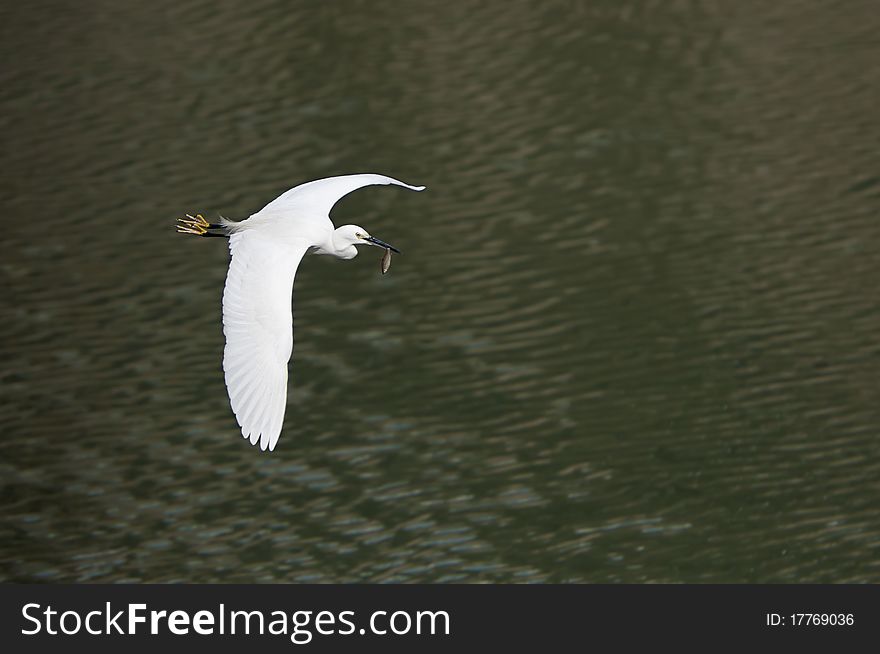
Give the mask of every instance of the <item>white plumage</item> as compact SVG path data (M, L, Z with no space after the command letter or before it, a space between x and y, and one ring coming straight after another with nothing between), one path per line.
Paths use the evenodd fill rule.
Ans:
M226 340L223 361L225 380L232 408L244 437L264 450L274 450L281 433L287 398L288 365L293 345L293 319L291 301L294 279L300 261L309 250L319 254L330 254L346 259L357 256L355 245L391 246L372 237L361 227L348 225L335 229L329 217L330 210L340 198L364 186L393 184L417 191L425 189L383 175L361 174L327 178L302 184L286 192L244 221L210 225L204 220L195 227L191 221L183 221L185 233L209 235L208 228L228 233L231 258L223 295L223 327Z

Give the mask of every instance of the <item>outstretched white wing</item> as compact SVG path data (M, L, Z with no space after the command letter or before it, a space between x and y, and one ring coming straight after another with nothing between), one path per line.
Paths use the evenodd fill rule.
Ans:
M310 245L306 239L278 240L257 230L244 230L231 235L229 244L232 255L223 296L223 324L226 341L223 365L230 402L244 436L253 444L259 443L262 450L273 450L280 435L286 406L288 361L292 352L293 340L292 291L297 267Z
M396 185L416 191L424 190L425 186L412 186L393 178L377 174L353 174L322 179L302 184L287 191L268 204L255 216L266 217L281 214L287 214L293 216L303 216L326 217L338 200L357 189L371 185Z

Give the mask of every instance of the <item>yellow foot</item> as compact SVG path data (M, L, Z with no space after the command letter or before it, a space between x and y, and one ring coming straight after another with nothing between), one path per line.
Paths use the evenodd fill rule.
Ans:
M176 225L178 233L196 235L201 236L207 233L210 224L200 213L195 216L186 213L186 217L177 219L178 224Z

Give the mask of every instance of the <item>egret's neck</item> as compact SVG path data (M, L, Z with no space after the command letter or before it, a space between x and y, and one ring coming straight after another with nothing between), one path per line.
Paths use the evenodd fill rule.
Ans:
M324 244L317 249L316 254L329 254L344 259L351 259L357 256L357 248L341 235L337 229L328 234L328 238Z

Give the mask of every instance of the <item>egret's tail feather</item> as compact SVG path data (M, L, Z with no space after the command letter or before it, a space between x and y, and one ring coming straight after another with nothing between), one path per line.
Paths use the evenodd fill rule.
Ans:
M216 224L210 223L200 214L193 216L187 213L185 218L178 218L176 227L178 233L209 237L228 237L224 224ZM211 230L221 230L219 233Z

